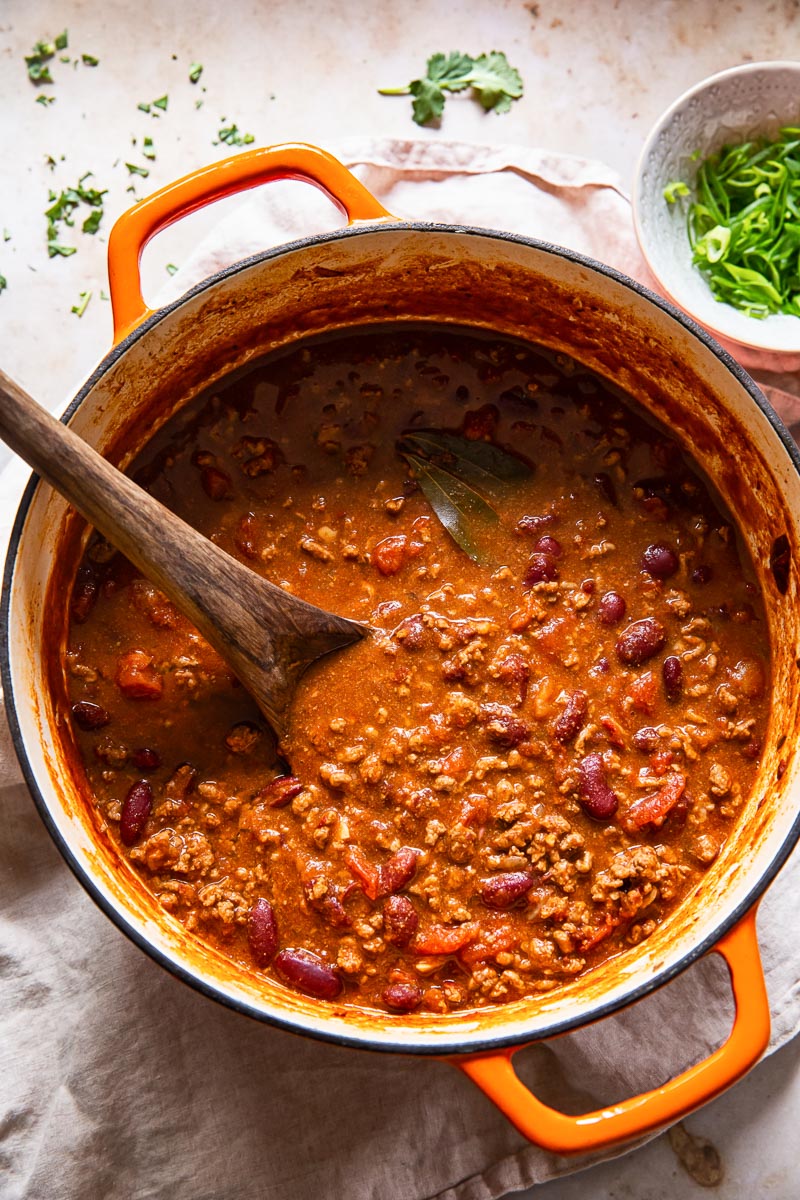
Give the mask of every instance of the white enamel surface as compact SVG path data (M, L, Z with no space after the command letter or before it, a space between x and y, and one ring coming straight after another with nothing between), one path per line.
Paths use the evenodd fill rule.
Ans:
M653 274L668 295L709 330L742 345L782 353L800 352L800 318L782 314L774 314L760 321L716 300L698 269L692 265L684 203L667 204L662 193L666 184L679 179L692 186L700 161L726 143L733 144L757 136L776 137L782 125L800 125L800 62L749 63L714 75L680 96L653 127L641 152L634 185L633 202L635 226L641 249Z
M636 950L541 999L478 1015L394 1020L383 1013L359 1014L321 1005L274 985L265 988L213 952L197 947L178 924L160 914L123 865L96 847L59 744L42 650L45 591L65 506L47 489L40 487L28 516L13 581L10 618L13 692L31 773L59 835L85 879L122 926L147 941L161 960L223 1000L297 1029L368 1044L445 1052L499 1040L529 1041L567 1023L585 1022L671 975L696 947L710 945L747 901L790 840L797 809L798 780L793 751L798 720L795 654L798 615L794 571L787 598L779 598L768 574L768 554L775 534L786 530L795 549L800 539L794 515L800 513L800 478L778 435L733 372L689 330L624 284L545 249L470 233L386 227L294 249L246 266L181 303L107 368L79 408L73 427L101 447L149 400L153 388L177 389L184 401L207 380L262 353L287 313L291 322L319 329L342 318L336 306L344 288L350 312L365 320L381 312L382 295L401 314L416 294L410 283L423 270L426 309L434 319L439 305L457 303L472 290L481 300L474 310L464 298L464 317L533 338L546 324L558 297L565 318L560 332L544 339L602 371L609 344L620 349L619 381L663 417L665 404L680 403L699 423L690 436L710 443L698 456L723 493L744 512L750 549L775 608L771 620L776 661L776 693L782 707L773 728L789 737L781 752L772 737L754 796L723 855L709 871L693 904ZM193 385L193 363L206 356L212 330L220 361L200 369ZM243 332L256 327L264 332L259 343L243 347ZM780 757L788 760L780 785L775 781ZM630 328L636 327L638 348L626 344Z

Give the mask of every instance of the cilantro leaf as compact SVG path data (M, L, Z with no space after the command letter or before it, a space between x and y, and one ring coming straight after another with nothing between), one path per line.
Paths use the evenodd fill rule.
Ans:
M83 222L82 229L84 233L93 234L97 232L103 216L103 212L102 208L95 208Z
M443 89L455 92L463 90L470 85L474 61L470 56L455 51L446 56L441 53L435 54L428 59L426 70L427 79L436 83Z
M523 93L523 82L517 70L510 65L502 52L492 51L489 55L483 54L474 62L470 82L472 87L485 110L493 110L499 113L509 111L512 100L519 99Z
M229 145L239 146L253 143L255 139L251 133L242 134L235 123L229 126L221 128L218 132L218 138L219 142Z
M126 161L125 165L130 175L138 175L147 178L149 175L149 170L146 168L127 162Z
M512 101L520 98L525 87L518 71L510 65L504 53L495 50L475 58L456 50L448 54L436 53L427 60L425 77L414 80L405 88L380 88L379 93L385 95L412 95L412 117L417 124L424 125L441 117L447 92L460 92L470 88L484 109L502 113L510 110Z
M161 110L166 111L168 107L168 95L165 94L161 97L157 99L152 102L152 106Z
M413 120L419 125L424 125L433 120L440 118L443 112L445 97L444 93L437 83L427 78L411 81L409 89L413 97L412 106Z
M68 46L68 32L66 29L54 39L54 44L55 50L65 50Z

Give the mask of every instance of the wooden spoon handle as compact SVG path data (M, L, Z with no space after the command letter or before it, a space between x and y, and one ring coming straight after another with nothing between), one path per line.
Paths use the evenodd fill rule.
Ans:
M104 459L82 439L48 413L0 369L0 437L28 463L176 604L218 651L252 693L277 732L282 733L287 708L296 679L306 665L321 654L362 637L367 627L317 608L266 581L186 524Z

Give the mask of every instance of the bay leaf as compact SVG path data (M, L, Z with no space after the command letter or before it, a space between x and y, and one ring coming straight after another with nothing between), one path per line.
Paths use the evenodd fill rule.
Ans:
M489 565L492 560L492 548L496 538L496 527L499 520L498 515L485 498L466 482L442 467L408 450L403 450L403 455L413 469L420 487L440 522L459 546L474 561L480 565Z
M425 458L433 458L438 465L490 498L501 500L507 495L510 485L517 484L531 477L533 469L529 464L495 444L482 440L473 440L455 434L434 430L416 430L403 434L403 444L407 444L414 453L421 452Z

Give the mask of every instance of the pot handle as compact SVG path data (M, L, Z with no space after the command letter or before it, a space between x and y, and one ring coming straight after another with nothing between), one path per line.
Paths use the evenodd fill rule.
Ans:
M329 153L311 145L292 143L255 149L201 168L155 192L119 217L111 231L108 244L108 270L114 326L114 344L118 343L151 314L142 296L139 263L144 248L153 236L177 220L216 200L273 180L294 179L310 183L323 190L348 218L349 222L396 220L351 173L348 169Z
M521 1045L493 1054L451 1059L497 1106L526 1138L553 1153L564 1155L587 1152L633 1139L673 1123L720 1094L754 1066L769 1043L770 1013L756 936L754 908L712 948L725 958L731 978L736 1010L733 1028L726 1042L706 1059L660 1087L604 1109L577 1116L566 1115L542 1103L522 1084L510 1061Z

